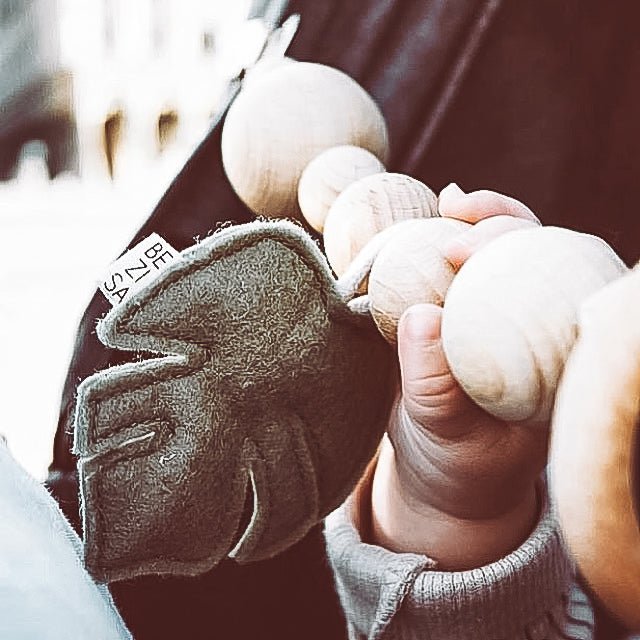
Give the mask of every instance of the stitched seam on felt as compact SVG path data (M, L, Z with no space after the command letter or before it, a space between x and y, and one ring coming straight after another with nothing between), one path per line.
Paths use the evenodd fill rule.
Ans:
M164 564L162 565L191 566L195 564L208 563L216 554L211 554L200 559L184 561L177 558L168 558L164 556L158 556L145 560L143 564L137 566ZM94 511L90 521L93 525L93 537L97 544L97 548L102 547L104 536L97 532L106 530L102 514L99 510ZM310 502L314 503L311 508L312 514L306 518L305 528L309 526L311 520L315 520L319 512L319 500L317 484L312 473L311 479L315 490L314 495ZM101 469L102 473L113 468L117 465L147 455L147 452L139 452L130 456L126 456L105 464ZM118 564L110 564L108 572L118 571L129 568L133 563L125 561ZM260 460L265 463L266 459L259 445L254 440L245 437L245 441L250 440ZM250 460L245 460L243 451L243 461L246 466L239 469L237 475L245 475L245 494L248 475L248 471ZM301 438L308 449L308 445L305 430L294 428L286 428L289 433L295 431ZM306 477L304 466L300 460L300 455L296 455L295 459L300 477ZM225 507L223 516L220 520L226 520L233 506L231 500ZM266 524L262 527L263 533L269 529L269 510L266 515ZM98 502L102 500L101 492L97 487L94 491ZM238 501L238 505L235 510L239 512L238 520L241 514L243 501ZM313 462L308 450L309 463L313 466ZM233 540L226 553L235 546ZM258 542L260 538L253 543L254 548ZM268 485L262 489L268 490ZM253 555L250 551L249 558ZM246 533L246 527L242 534ZM275 553L279 553L281 549Z
M158 556L139 562L124 561L120 563L110 563L105 574L104 569L104 565L100 563L103 575L113 575L113 573L128 569L133 566L138 567L144 567L156 565L167 566L177 566L182 567L206 564L213 565L217 564L210 561L217 555L210 554L203 558L191 560L183 560ZM106 532L106 527L104 526L103 513L99 510L93 510L92 516L90 520L94 526L92 533L94 541L94 549L102 548L102 543L104 539L104 534L97 532ZM243 507L244 500L244 496L239 500L235 510L238 515L238 520L240 519ZM224 517L220 520L226 520L233 506L231 499L224 509ZM111 468L117 464L128 459L122 458L117 463L107 464L106 469ZM100 490L96 488L94 491L99 502L102 499ZM237 470L237 475L242 475L244 471L246 476L246 469L242 468ZM140 456L133 456L129 459L132 459ZM245 483L245 493L246 491L246 481ZM233 548L233 542L230 547ZM100 471L104 472L104 468Z
M187 355L168 354L164 357L149 359L133 363L126 363L131 367L121 374L116 373L122 366L116 366L105 369L87 377L84 381L90 381L87 385L87 393L91 394L91 399L108 399L117 391L135 391L172 379L181 379L196 371L203 369L210 360L209 349L202 348ZM104 385L107 378L109 382L109 388L96 386L99 384ZM108 375L111 371L118 376L118 380ZM141 371L138 365L146 365L146 369ZM177 357L181 358L181 363L172 359ZM167 377L169 369L174 375Z
M129 432L135 432L137 426L139 428L144 425L148 425L149 431L143 432L138 435L130 434L137 439L148 437L152 431L155 431L155 435L148 443L155 442L160 443L155 448L151 448L153 453L157 452L160 447L167 444L175 435L175 431L172 420L168 417L159 415L157 417L128 425L125 430ZM95 452L87 451L83 452L81 457L83 464L91 467L96 465L96 460L101 460L100 464L104 464L107 468L124 461L134 460L139 457L143 457L148 455L149 451L136 451L127 456L121 453L127 450L131 447L122 448L121 443L115 443L109 448L103 451ZM124 436L126 442L128 438ZM155 430L152 425L156 426Z
M309 268L320 289L319 293L322 301L331 319L348 318L350 314L347 307L341 308L339 304L341 300L338 294L332 288L328 273L324 273L317 261L310 256L310 252L301 240L285 237L270 236L262 237L252 237L245 243L240 242L236 237L228 240L230 246L225 247L220 251L192 263L189 268L185 268L172 272L157 290L153 291L153 297L157 297L186 275L195 274L208 268L216 262L221 262L225 259L240 253L244 250L258 246L261 242L277 242L293 253L296 258ZM171 337L171 333L166 333L161 330L148 331L141 329L134 332L130 330L123 331L118 329L117 334L122 336ZM147 301L140 306L132 307L117 320L118 327L124 324L128 324L134 320L137 314L143 310ZM191 346L195 344L181 340L175 342Z
M94 386L94 379L91 377L91 383L87 390L87 403L89 407L89 418L87 426L88 433L86 450L90 449L95 440L107 437L120 430L119 426L111 423L110 428L99 430L98 426L96 406L102 401L109 400L120 395L124 392L134 392L173 380L179 380L200 372L210 360L203 348L201 354L194 354L193 358L186 357L186 363L175 363L175 368L170 365L174 363L166 362L166 358L144 361L151 363L157 362L157 364L151 364L152 369L142 372L132 370L130 375L116 381L110 380L108 387ZM101 385L105 383L104 371L96 375ZM153 380L146 380L145 374L153 371ZM85 456L86 451L80 453Z
M140 567L161 565L182 567L206 564L210 566L212 558L217 558L217 554L211 554L199 559L185 560L163 556L157 556L147 559L142 563L133 563L126 561L117 564L110 561L106 571L108 575L125 570L133 566ZM94 549L102 548L106 529L102 512L94 509L87 520L94 542ZM313 472L310 477L314 491L313 497L310 501L311 513L306 519L306 527L316 518L320 510L320 503L316 479ZM137 452L133 455L124 456L104 464L101 469L102 474L123 463L148 455L148 452ZM244 501L244 497L235 504L230 500L225 506L221 520L226 521L232 511L236 512L238 522L241 516ZM315 469L310 451L306 433L304 429L286 427L288 434L295 432L303 440L311 469ZM244 452L243 459L245 467L238 470L237 474L244 477L245 495L247 485L249 460L244 459ZM98 504L102 502L102 494L99 481L89 493L94 496ZM298 452L295 458L299 476L305 478L307 474ZM266 459L258 443L251 439L245 437L245 441L249 439L259 455L259 459L266 464ZM263 532L269 529L269 512L267 512ZM225 555L234 547L233 539ZM297 413L293 413L304 425L304 422ZM105 568L103 563L99 562L103 573ZM296 441L295 437L291 437L292 441ZM263 489L268 490L268 484ZM92 403L91 410L95 410ZM255 547L258 540L252 545Z
M315 468L309 447L306 431L295 426L285 427L287 432L299 436L306 448L301 453L299 446L295 448L296 453L294 457L299 477L310 481L313 492L313 496L307 496L306 502L310 512L304 522L297 525L298 529L308 529L312 526L312 522L316 520L319 513L319 494L315 474ZM258 442L249 438L244 439L250 441L259 460L266 465L266 458ZM248 554L239 554L238 558L242 561L250 561L261 538L251 544L251 548ZM261 527L262 531L261 537L269 528L270 515L268 510L266 517L266 523ZM302 461L305 457L314 472L309 476ZM275 553L280 553L283 549L282 539L278 545L271 544L271 547L277 547ZM287 549L290 544L291 532L283 548ZM267 492L268 506L269 510L271 505L271 495ZM296 437L291 436L292 443L300 442ZM269 486L267 482L263 490L269 492ZM240 536L241 537L247 532L248 526ZM294 411L293 416L298 417ZM299 539L297 535L293 538ZM300 419L301 424L305 423Z

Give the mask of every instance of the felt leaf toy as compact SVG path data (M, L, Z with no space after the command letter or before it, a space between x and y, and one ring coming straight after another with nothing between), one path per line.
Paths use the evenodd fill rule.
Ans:
M222 230L192 248L148 286L112 310L97 327L101 341L116 348L158 353L159 357L107 369L86 379L79 388L76 415L76 442L82 498L86 565L96 580L111 581L149 573L196 574L209 569L228 554L240 561L258 560L275 555L297 541L346 498L374 453L384 430L394 391L393 355L369 319L348 305L351 294L339 287L319 249L302 229L289 222L252 223ZM246 497L254 496L251 518L243 518Z

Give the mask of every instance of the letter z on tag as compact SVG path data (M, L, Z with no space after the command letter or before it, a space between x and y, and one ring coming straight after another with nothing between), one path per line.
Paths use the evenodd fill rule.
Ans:
M99 288L113 306L118 305L152 281L163 271L180 257L179 252L172 247L169 243L156 233L153 233L112 263L100 283Z

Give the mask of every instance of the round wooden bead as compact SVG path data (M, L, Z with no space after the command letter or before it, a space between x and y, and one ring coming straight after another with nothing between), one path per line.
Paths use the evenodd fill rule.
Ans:
M467 223L450 218L435 217L407 221L396 224L396 230L375 259L369 276L368 291L372 316L382 335L392 344L397 341L397 325L404 311L414 304L433 303L442 306L449 286L455 275L454 269L444 256L442 250L448 241L471 226Z
M328 149L322 152L312 160L303 171L298 188L298 202L303 215L307 222L317 231L321 233L324 228L324 222L330 207L341 192L349 185L366 176L383 172L385 168L378 158L368 150L350 145L343 145Z
M470 397L485 410L499 418L512 421L547 421L550 416L558 380L569 352L575 342L577 309L585 298L628 270L607 244L597 237L553 227L537 227L505 233L472 256L463 266L452 283L445 302L442 325L443 348L453 374Z
M350 144L367 149L383 161L387 152L387 129L381 112L366 91L351 78L337 69L318 64L298 62L280 65L251 79L229 109L222 132L222 160L229 181L240 198L257 214L274 217L301 217L297 197L297 187L302 172L309 162L323 150L337 145Z
M426 218L437 216L437 197L425 184L406 175L394 173L379 173L361 179L347 187L335 200L326 217L324 231L324 243L326 255L335 273L341 277L353 259L367 243L380 231L398 222L416 218Z

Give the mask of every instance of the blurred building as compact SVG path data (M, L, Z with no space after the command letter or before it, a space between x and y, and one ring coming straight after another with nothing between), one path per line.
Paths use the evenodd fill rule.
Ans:
M255 57L265 35L261 21L247 21L252 3L248 0L39 0L0 0L0 180L12 177L23 145L33 139L44 142L48 170L51 177L69 169L85 175L118 177L190 149L201 138L219 104L228 79Z

